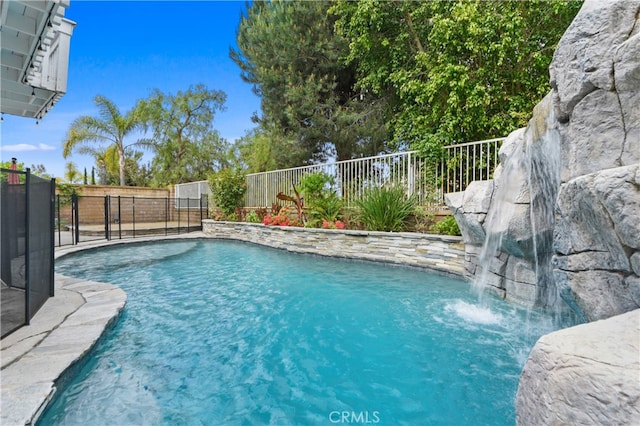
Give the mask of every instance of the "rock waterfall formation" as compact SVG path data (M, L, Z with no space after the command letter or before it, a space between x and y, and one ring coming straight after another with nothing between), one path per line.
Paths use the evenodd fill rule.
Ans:
M587 0L559 43L550 68L552 91L536 108L528 127L509 134L500 151L501 164L492 181L474 182L462 193L450 194L447 201L461 228L465 244L467 272L508 298L529 305L550 306L562 297L591 322L543 336L535 345L523 370L516 398L516 416L518 425L559 424L640 424L640 214L640 0Z
M468 273L485 282L508 299L528 305L549 306L561 297L583 313L588 320L602 319L640 307L640 45L639 1L634 0L601 1L586 1L560 42L550 68L552 91L535 109L529 125L510 134L500 150L501 163L492 181L474 182L463 193L449 194L447 201L461 228L466 248L466 267Z

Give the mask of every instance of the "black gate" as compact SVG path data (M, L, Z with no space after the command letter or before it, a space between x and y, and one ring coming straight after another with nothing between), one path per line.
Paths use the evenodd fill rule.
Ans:
M107 195L103 196L84 196L74 193L70 196L56 196L56 221L55 239L58 246L104 239L108 240L117 239L134 238L143 236L179 234L202 230L202 220L208 218L208 200L207 195L197 199L177 198L161 198Z
M54 214L55 180L50 180L31 175L30 170L20 171L0 169L0 239L1 317L1 333L3 337L20 327L29 324L31 319L48 298L54 296Z

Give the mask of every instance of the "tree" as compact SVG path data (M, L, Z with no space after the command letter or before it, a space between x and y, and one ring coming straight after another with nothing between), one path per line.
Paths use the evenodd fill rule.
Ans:
M96 167L92 166L91 175L91 185L96 185L95 174L95 168Z
M78 148L79 153L92 156L94 159L98 174L100 185L118 185L120 181L119 164L119 156L117 147L115 145L103 146L92 146L86 145ZM127 171L126 166L126 157L127 149L125 149L125 185L126 183L126 175Z
M84 154L92 155L94 157L100 179L100 184L105 185L119 185L119 155L115 146L112 145L106 148L87 148L83 150ZM124 153L125 163L125 186L148 186L151 182L149 167L144 165L138 164L142 161L143 153L127 146ZM94 168L92 168L92 184L95 184Z
M358 88L371 91L388 100L390 105L388 117L396 144L407 144L437 158L440 146L501 136L525 125L533 108L550 89L548 83L548 67L558 41L579 9L581 2L551 1L503 1L493 0L413 2L384 2L369 0L354 2L338 0L330 12L337 17L336 29L349 43L349 52L344 59L358 68Z
M339 161L367 155L374 155L384 151L387 129L381 113L385 107L384 101L371 93L355 89L355 66L340 60L347 52L346 40L334 32L334 17L326 14L330 3L326 1L310 2L275 1L254 1L241 19L237 33L238 49L231 49L230 56L242 70L242 78L253 85L254 91L261 98L262 116L256 119L267 134L278 133L284 141L295 140L300 156L289 157L294 163L285 166L299 165L304 162L322 161L335 156Z
M264 126L260 126L247 132L244 136L237 140L231 148L229 157L231 162L248 173L257 173L266 171L286 168L294 164L300 164L305 160L304 152L300 147L296 140L286 135L273 126L268 129L264 129Z
M67 162L65 165L65 180L70 183L76 183L80 182L81 178L81 174L76 165L72 162Z
M32 164L29 172L33 175L40 177L44 179L52 179L52 176L47 172L46 167L42 164ZM9 169L11 168L11 161L0 162L0 168ZM24 163L20 162L16 162L16 170L20 171L25 170ZM0 181L6 181L8 176L4 172L0 177Z
M130 149L126 151L125 155L126 169L127 170L126 177L126 181L128 185L143 187L150 186L153 181L153 175L150 164L142 164L143 152Z
M142 142L154 151L155 155L151 167L155 183L161 186L207 179L208 174L213 170L219 169L226 164L226 153L227 143L212 126L216 111L223 111L226 95L223 91L209 90L202 84L190 87L186 92L179 92L175 95L165 94L155 89L149 98L138 102L137 109L147 129L151 129L153 135L151 139L146 139Z
M46 171L46 167L42 164L32 164L31 169L31 173L36 176L38 176L44 179L52 179L52 176Z
M105 144L115 147L118 155L119 173L119 181L121 186L125 186L125 150L128 146L136 144L125 145L125 138L132 133L141 128L141 122L135 108L123 116L113 102L102 96L98 95L93 100L99 110L99 117L82 116L73 121L63 143L63 157L67 158L75 150L81 153L87 153L94 149L93 143Z

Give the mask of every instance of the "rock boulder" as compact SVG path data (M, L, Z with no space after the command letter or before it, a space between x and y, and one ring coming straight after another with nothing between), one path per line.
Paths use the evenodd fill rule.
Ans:
M618 316L558 331L541 337L533 349L523 370L516 397L517 425L523 425L636 425L640 424L640 356L640 310L635 310Z

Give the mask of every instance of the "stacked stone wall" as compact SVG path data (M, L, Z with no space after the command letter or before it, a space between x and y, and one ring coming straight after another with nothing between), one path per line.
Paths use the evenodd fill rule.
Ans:
M203 220L203 233L212 238L240 240L295 252L390 263L399 265L426 268L438 272L464 278L464 247L460 237L410 233L394 233L348 230L332 230L290 227L267 226L259 224Z

